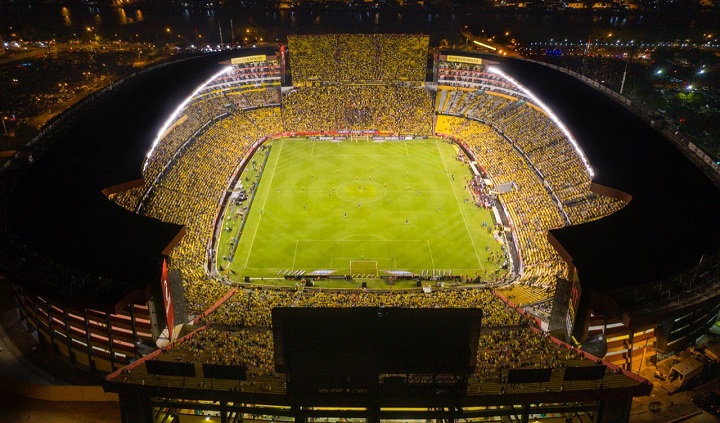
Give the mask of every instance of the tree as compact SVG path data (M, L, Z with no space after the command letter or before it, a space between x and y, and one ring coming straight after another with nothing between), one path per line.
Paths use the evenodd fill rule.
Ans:
M679 93L678 98L684 106L696 110L702 108L706 103L706 98L704 94L698 91L694 91L687 93Z

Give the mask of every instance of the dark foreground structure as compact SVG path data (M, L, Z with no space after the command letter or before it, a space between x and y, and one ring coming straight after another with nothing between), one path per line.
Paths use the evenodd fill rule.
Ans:
M264 415L304 422L319 418L350 418L373 422L389 419L463 419L510 416L527 423L533 414L569 418L577 414L590 415L598 422L628 421L632 398L649 394L652 386L645 380L602 362L560 342L557 347L569 357L561 368L529 368L510 370L503 381L482 381L474 377L478 339L481 329L482 312L477 309L327 308L279 308L273 310L276 369L285 376L250 377L242 366L219 366L187 361L192 352L193 339L207 327L176 342L173 348L158 351L108 376L105 389L120 393L124 422L153 422L180 415L183 409L194 409L196 414L224 422L233 422Z

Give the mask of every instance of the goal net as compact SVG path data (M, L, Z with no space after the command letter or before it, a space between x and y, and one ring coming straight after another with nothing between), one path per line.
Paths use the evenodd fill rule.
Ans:
M356 275L371 275L376 276L379 274L378 267L378 262L375 260L362 260L358 261L352 260L350 262L350 270L351 274Z

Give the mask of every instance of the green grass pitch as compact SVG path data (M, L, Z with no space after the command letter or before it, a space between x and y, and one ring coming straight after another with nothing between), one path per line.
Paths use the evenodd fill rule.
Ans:
M469 167L457 160L457 147L440 139L374 142L369 140L333 142L298 139L281 139L273 142L241 234L238 221L226 220L218 248L218 269L234 280L244 276L276 278L289 271L335 270L335 274L386 275L390 269L417 273L450 272L454 275L478 275L489 280L503 263L487 260L491 253L501 251L501 246L493 237L491 212L473 205L465 180L471 176ZM239 236L237 246L229 242Z

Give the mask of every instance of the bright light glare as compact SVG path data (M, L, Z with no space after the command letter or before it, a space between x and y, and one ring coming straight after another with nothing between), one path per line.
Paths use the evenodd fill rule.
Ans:
M656 72L657 75L661 75L663 72L663 70L662 69L658 69Z
M165 122L158 132L152 145L146 156L145 163L142 170L144 171L148 164L148 162L166 130L168 129L185 107L192 99L197 94L213 81L224 74L229 73L233 70L233 66L227 66L196 88L194 92L185 99L175 110Z
M499 69L495 67L489 67L487 71L498 75L505 79L512 84L519 90L526 95L538 106L542 109L561 130L571 143L585 166L591 178L594 176L594 172L588 160L572 135L566 127L547 105L546 105L529 90L520 84L508 75L503 72Z
M480 46L490 49L494 51L497 50L496 48L486 44L484 44L476 40L474 40L473 43Z

